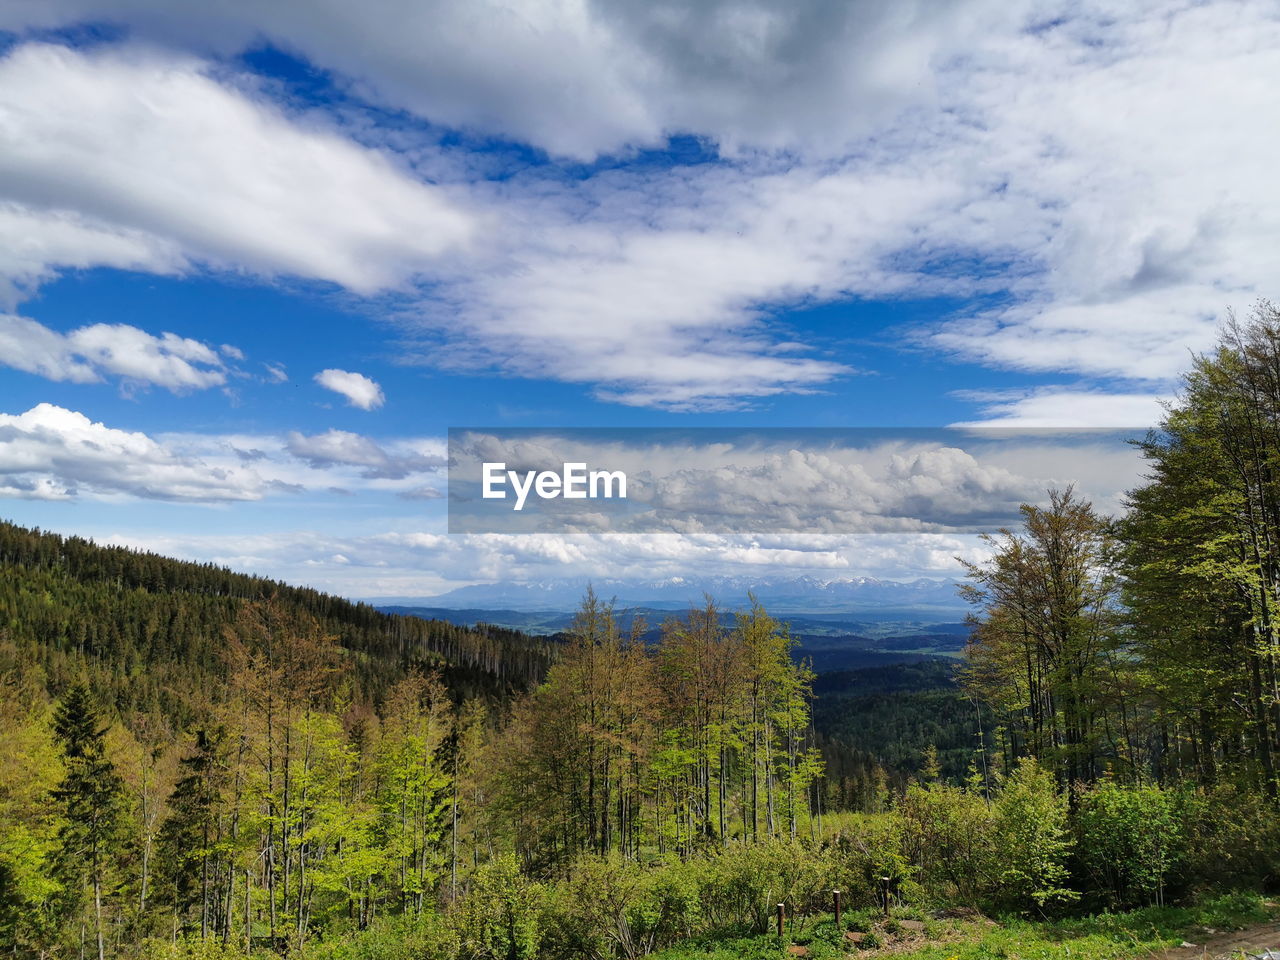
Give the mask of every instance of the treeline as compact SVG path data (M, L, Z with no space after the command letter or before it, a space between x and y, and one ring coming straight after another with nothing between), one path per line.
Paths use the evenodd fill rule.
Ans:
M388 915L419 919L471 891L477 870L513 851L528 876L565 877L586 854L632 861L815 834L817 755L812 746L808 704L811 675L791 658L792 640L758 605L727 630L712 604L666 624L656 647L619 635L610 607L588 594L568 644L535 692L515 700L497 723L502 700L456 700L430 662L420 662L374 698L362 694L350 650L276 599L244 603L222 635L222 688L200 710L200 722L174 737L161 714L135 716L123 724L88 669L51 701L39 661L9 640L0 715L6 735L0 762L0 933L18 955L118 956L148 942L194 938L249 952L298 945L337 929L362 930Z
M1125 515L1112 522L1068 491L1055 492L1047 507L1023 506L1024 528L988 538L995 552L991 562L970 567L969 596L979 607L968 652L967 684L1000 718L993 759L1006 770L1021 756L1034 756L1054 770L1063 786L1111 778L1130 782L1238 784L1275 799L1280 726L1280 409L1280 312L1263 302L1246 322L1228 322L1216 350L1195 360L1178 400L1140 446L1146 465L1146 482L1129 494Z

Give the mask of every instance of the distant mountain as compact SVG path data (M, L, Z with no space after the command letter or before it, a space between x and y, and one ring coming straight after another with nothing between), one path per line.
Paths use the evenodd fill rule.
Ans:
M957 593L957 581L922 578L904 582L863 577L825 580L808 576L793 578L719 577L675 577L659 580L597 579L590 582L600 597L614 599L619 607L643 607L661 610L681 610L702 602L704 594L709 594L722 606L731 610L745 605L750 591L773 613L838 614L908 612L957 614L968 609ZM519 583L505 582L464 586L430 598L383 598L372 601L382 607L395 606L446 609L565 612L576 609L589 583L586 579L568 578Z

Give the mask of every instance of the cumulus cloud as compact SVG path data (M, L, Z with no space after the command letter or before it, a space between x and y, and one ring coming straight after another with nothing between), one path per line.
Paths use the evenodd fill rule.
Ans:
M315 382L324 388L343 395L351 405L367 411L375 409L383 405L385 398L381 387L373 380L359 373L330 368L317 373L314 378Z
M308 495L314 501L334 492L372 494L427 500L443 496L431 483L444 462L442 441L429 438L397 438L379 443L360 435L333 430L311 437L294 431L283 437L267 435L149 434L115 428L54 404L41 403L21 414L0 414L0 498L55 500L108 500L131 499L203 503L262 500L266 497Z
M0 256L13 289L28 288L63 267L100 264L172 272L200 263L268 276L289 275L330 281L362 294L400 285L470 237L473 219L442 190L414 179L382 153L360 146L319 124L290 117L243 78L227 79L201 60L132 47L82 50L31 42L11 49L0 66L0 226L32 225L33 242Z
M115 497L204 502L254 500L264 495L264 481L255 471L241 467L214 466L195 458L180 455L145 434L111 428L80 413L43 402L20 415L0 414L0 495L30 499L72 499L78 496Z
M135 383L153 384L177 391L206 388L226 383L227 368L217 351L198 341L167 332L157 336L125 324L92 324L61 334L31 319L0 313L0 363L57 381L97 382L107 375L119 376ZM224 346L222 350L227 356L244 359L236 348Z

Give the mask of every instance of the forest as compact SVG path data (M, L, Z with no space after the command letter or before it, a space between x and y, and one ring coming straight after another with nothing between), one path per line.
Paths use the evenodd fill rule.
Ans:
M0 533L0 950L19 958L276 956L482 960L693 956L694 944L734 943L732 955L830 955L877 949L893 931L921 929L964 911L1066 924L1093 912L1203 904L1224 893L1267 890L1277 881L1280 724L1280 313L1262 302L1247 319L1227 321L1216 349L1195 358L1161 424L1139 443L1145 471L1120 516L1104 516L1068 487L1022 509L1021 526L989 535L990 560L966 567L972 631L958 674L929 661L873 676L870 696L843 696L849 677L815 676L783 624L750 598L729 623L711 598L644 641L645 623L621 631L610 602L588 591L570 634L553 640L398 616L284 584L4 524ZM832 915L832 890L841 890L845 914Z

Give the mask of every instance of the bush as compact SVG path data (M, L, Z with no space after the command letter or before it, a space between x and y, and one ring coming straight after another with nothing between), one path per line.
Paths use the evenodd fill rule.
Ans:
M242 951L243 942L223 945L219 939L171 939L153 938L143 942L138 954L139 960L244 960L248 956Z
M917 898L923 892L916 880L917 869L908 859L904 848L907 843L903 819L896 810L887 813L867 814L846 814L828 819L835 827L833 834L822 846L822 855L833 862L834 872L832 887L843 890L845 904L851 909L875 908L879 901L880 878L887 876L895 880L899 894L909 899Z
M1122 786L1112 782L1105 782L1079 794L1076 821L1079 862L1093 886L1103 892L1114 907L1164 903L1167 880L1180 858L1183 826L1176 794L1153 785Z
M999 881L995 905L1020 910L1032 905L1039 908L1076 899L1078 894L1064 885L1069 875L1067 863L1072 847L1067 798L1058 792L1052 775L1033 760L1025 759L1004 781L994 804L994 843Z
M778 903L784 903L797 931L803 928L809 914L824 910L836 878L831 858L818 856L813 848L789 839L769 839L750 846L732 847L708 859L700 873L700 898L704 915L713 927L746 929L760 934L768 930Z
M302 960L447 960L457 955L459 944L457 936L437 913L426 913L421 917L391 916L378 919L367 929L326 940L308 941L301 951Z
M617 956L633 960L694 933L701 913L694 864L666 863L645 868L614 855L602 858L590 857L577 861L567 881L558 887L548 922L554 943L547 943L548 953L577 956L584 955L603 960Z
M957 899L968 905L984 902L996 886L997 866L995 859L995 820L991 806L978 794L956 786L936 783L926 786L912 785L897 810L902 820L902 849L919 868L917 878L926 894L937 901L951 902Z
M467 891L449 916L460 942L460 955L477 960L531 960L539 955L544 932L543 915L546 905L546 892L542 886L525 878L521 873L514 857L505 855L480 866L471 876Z
M1280 855L1280 824L1273 805L1261 794L1224 783L1205 793L1186 793L1180 797L1180 812L1184 827L1183 853L1178 872L1182 887L1194 890L1227 890L1262 889L1274 884Z

